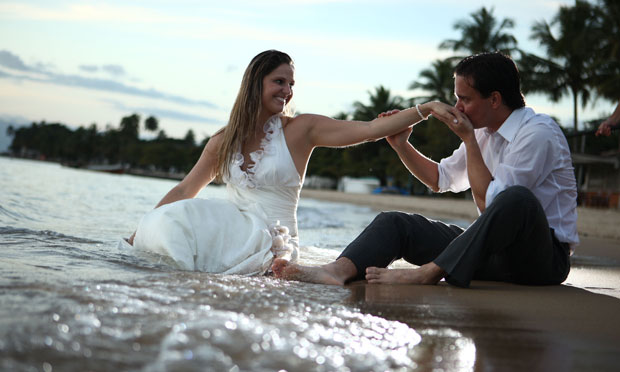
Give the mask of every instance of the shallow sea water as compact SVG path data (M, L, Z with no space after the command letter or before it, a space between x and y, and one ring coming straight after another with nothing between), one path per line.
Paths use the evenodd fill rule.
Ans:
M424 370L464 371L473 369L476 350L474 343L455 330L438 325L418 327L365 311L353 288L282 281L269 277L228 276L175 270L159 257L137 257L117 248L119 237L130 235L140 218L174 185L173 181L92 172L62 167L57 164L5 158L0 158L0 371L279 371L345 371ZM375 212L363 207L301 199L298 216L301 246L310 246L301 251L302 264L319 264L330 261L374 218ZM224 197L225 189L209 185L198 197Z

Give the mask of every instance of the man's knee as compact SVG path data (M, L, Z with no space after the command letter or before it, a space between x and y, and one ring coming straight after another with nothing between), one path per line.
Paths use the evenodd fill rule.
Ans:
M425 217L418 214L410 214L402 212L396 211L388 211L386 212L382 212L377 215L372 223L373 225L392 226L402 227L406 227L412 223L424 221L427 219Z
M427 218L418 214L411 214L403 212L391 211L387 212L382 212L376 216L374 220L369 227L372 230L380 230L384 234L403 238L407 236L417 235L420 231L425 231L432 228Z
M392 228L399 225L400 215L403 212L389 211L387 212L380 212L370 224L374 227L378 227L383 229L388 228Z
M505 207L517 207L522 208L528 206L533 204L531 203L538 203L536 196L532 192L532 191L525 187L520 185L515 185L507 188L496 196L495 200L492 202Z

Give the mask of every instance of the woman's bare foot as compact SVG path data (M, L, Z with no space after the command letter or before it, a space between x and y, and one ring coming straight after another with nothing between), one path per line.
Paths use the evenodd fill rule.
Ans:
M438 283L447 273L433 262L431 262L416 269L389 269L374 267L370 267L366 269L366 278L368 283L377 284L394 284L398 283L407 284L428 284L433 285Z
M357 272L355 265L349 260L345 258L341 258L329 264L315 267L309 266L304 266L292 263L286 260L277 258L272 264L271 269L277 278L289 280L294 280L313 283L333 285L344 285L347 280L355 276Z

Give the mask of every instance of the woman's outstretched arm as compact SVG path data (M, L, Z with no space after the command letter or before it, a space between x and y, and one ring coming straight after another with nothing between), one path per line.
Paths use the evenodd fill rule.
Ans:
M401 111L396 114L390 116L377 118L369 122L338 120L318 115L300 115L296 120L301 119L306 121L307 135L307 139L312 147L320 146L325 147L342 147L357 144L368 141L377 140L399 132L427 118L431 111L440 112L450 115L453 107L440 102L429 102L418 105L419 111L414 107Z

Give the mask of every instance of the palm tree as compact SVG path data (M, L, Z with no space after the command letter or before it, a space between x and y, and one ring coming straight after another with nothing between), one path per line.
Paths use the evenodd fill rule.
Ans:
M191 146L195 146L195 135L192 129L189 129L186 134L184 138L184 141L187 143L193 145Z
M153 116L149 116L145 121L145 129L151 132L153 132L157 131L158 127L158 119Z
M514 27L514 21L509 18L504 18L499 24L493 13L494 9L487 10L485 6L480 9L470 14L473 20L463 19L458 21L454 24L453 29L461 31L461 39L457 40L445 40L438 46L442 49L451 49L454 51L463 51L469 54L473 54L492 51L500 51L508 55L517 48L517 39L511 34L504 31Z
M375 93L369 92L370 97L370 105L366 105L358 101L354 102L355 110L353 114L353 120L364 120L366 121L375 119L380 113L394 109L404 109L404 99L399 96L391 96L391 91L381 85L375 88Z
M411 83L408 89L421 89L429 94L425 96L412 97L411 101L412 105L416 103L438 100L447 103L454 103L453 87L454 83L453 73L454 69L454 59L451 58L443 60L437 60L432 63L432 67L421 71L418 80Z
M594 7L586 1L577 0L574 7L561 7L559 11L549 24L545 21L535 23L532 29L531 39L538 40L540 44L546 51L547 58L540 57L532 54L524 53L519 64L522 72L524 92L540 92L548 96L555 103L568 94L572 94L574 116L573 129L577 133L578 121L578 102L580 98L583 108L591 98L591 90L594 86L594 72L598 40L596 30ZM577 150L577 137L574 137L573 151ZM552 26L557 26L558 30L557 37L552 31Z
M620 99L620 65L620 3L616 0L599 0L598 5L595 10L598 21L598 36L601 42L600 53L598 53L597 76L597 92L602 96L616 102Z
M135 140L138 138L140 117L139 115L134 113L134 114L122 118L120 124L120 133L126 138L130 140Z
M387 182L388 174L388 170L393 168L390 164L394 163L399 164L400 162L397 156L389 147L385 141L380 141L376 142L370 142L361 146L357 146L345 149L342 156L343 158L342 164L343 168L347 170L348 175L355 176L373 176L379 178L384 186ZM368 91L370 104L367 105L358 101L354 103L355 109L352 116L353 120L360 120L367 121L375 119L380 113L395 109L403 109L405 101L401 96L392 96L390 90L382 86L377 86L374 92Z

